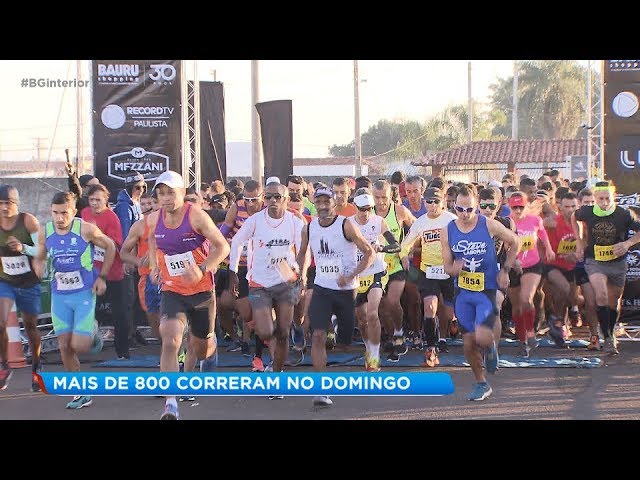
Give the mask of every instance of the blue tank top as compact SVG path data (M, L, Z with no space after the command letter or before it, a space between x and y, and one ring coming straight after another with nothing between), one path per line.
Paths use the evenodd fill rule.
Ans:
M426 208L426 204L423 199L422 201L421 199L421 208L417 211L412 210L410 206L409 199L402 201L402 205L406 207L414 216L414 217L418 218L423 215L426 214L427 210Z
M455 260L462 258L464 262L463 270L456 280L456 285L462 289L473 291L494 290L498 289L497 280L498 269L494 242L488 230L485 216L478 216L477 224L470 233L462 233L458 228L455 221L451 221L447 226L449 243Z
M93 245L82 238L81 233L82 219L74 218L69 232L63 235L57 233L52 222L47 222L45 229L46 235L45 245L51 267L51 277L52 293L61 294L70 294L92 289L99 272L93 267Z

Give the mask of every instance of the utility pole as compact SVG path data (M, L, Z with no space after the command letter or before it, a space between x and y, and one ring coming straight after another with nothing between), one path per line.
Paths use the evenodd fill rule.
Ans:
M252 109L251 113L252 125L252 178L257 181L262 185L264 174L264 164L261 152L261 141L259 116L255 105L259 102L259 68L258 60L251 60L251 83Z
M77 119L76 134L76 163L75 168L78 176L84 173L83 140L83 113L82 88L76 85L76 115ZM82 61L78 60L76 63L77 70L76 77L79 82L83 79L82 70ZM82 172L80 172L80 165L82 165Z
M359 93L359 84L358 61L354 59L353 64L354 97L354 118L355 136L354 140L355 148L356 172L356 177L362 176L362 158L361 145L360 122Z
M513 60L513 82L512 105L512 140L518 140L518 75L518 69L517 60Z
M41 150L45 144L46 138L44 137L34 137L36 150L36 162L40 162L41 160Z
M468 63L468 141L470 144L473 140L473 109L472 86L472 68L470 60Z

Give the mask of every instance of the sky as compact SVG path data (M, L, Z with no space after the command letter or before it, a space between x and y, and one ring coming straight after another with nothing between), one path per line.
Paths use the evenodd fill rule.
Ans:
M34 158L40 145L40 158L62 159L65 146L75 153L78 120L75 88L52 87L30 88L21 87L21 81L26 78L69 79L90 78L89 61L80 62L80 76L76 60L16 61L0 60L0 104L4 110L0 118L0 160L26 160ZM265 60L259 62L259 101L292 100L294 157L326 157L331 144L349 144L355 137L353 64L351 60ZM359 60L360 132L364 133L380 120L413 120L424 122L448 106L468 103L468 60L437 61L423 60L409 61ZM217 80L223 82L225 98L225 126L227 142L251 142L251 60L199 60L186 62L188 74L202 80ZM472 96L476 102L488 102L490 92L489 85L513 74L512 60L472 60ZM90 87L83 87L80 106L83 119L83 141L85 154L91 152L91 120Z

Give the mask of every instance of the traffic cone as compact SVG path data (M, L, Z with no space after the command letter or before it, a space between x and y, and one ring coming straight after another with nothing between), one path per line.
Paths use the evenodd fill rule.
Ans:
M9 344L8 345L8 363L11 368L20 368L28 366L23 350L19 324L15 304L14 304L9 314L7 325L7 331Z

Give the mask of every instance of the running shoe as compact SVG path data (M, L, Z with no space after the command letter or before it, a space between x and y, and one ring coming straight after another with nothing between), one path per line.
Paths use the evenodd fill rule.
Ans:
M380 365L380 360L378 356L378 358L374 358L370 356L369 352L365 352L365 370L368 372L378 372L381 370Z
M289 352L285 364L288 366L297 366L301 364L304 360L304 350L297 350L293 347Z
M532 337L528 337L527 340L527 344L530 348L530 351L539 347L539 342L534 336Z
M312 403L314 407L328 407L333 405L333 403L329 396L315 396L313 399Z
M294 322L291 327L290 333L291 335L291 340L292 348L297 351L302 351L306 346L306 341L303 327L298 325Z
M263 363L262 358L255 356L253 358L251 367L253 372L263 372L265 371L265 367Z
M529 358L530 356L531 347L525 342L520 342L520 348L518 353L517 356L524 358Z
M100 331L99 326L97 321L94 322L94 327L93 340L90 349L90 354L96 354L102 351L103 346L104 342Z
M428 367L432 368L440 364L437 353L437 347L429 347L425 354L425 359L421 367Z
M405 355L408 351L408 349L404 336L400 335L398 336L394 336L393 339L393 351L399 356Z
M336 334L332 332L328 333L327 332L326 343L326 349L327 351L332 350L335 348L336 344Z
M471 401L481 401L487 398L492 394L492 390L489 384L487 382L479 383L474 384L473 388L468 398Z
M449 351L447 343L448 342L444 339L440 339L438 342L437 348L439 353L448 353Z
M164 411L160 418L160 420L178 420L179 418L179 414L178 407L175 405L167 403L165 406Z
M38 374L40 370L36 371L38 372L33 372L32 375L32 380L31 391L35 393L36 392L41 392L42 390L39 380L39 378Z
M485 364L487 372L490 373L495 374L499 367L499 358L497 349L495 341L486 349L485 356Z
M570 310L568 316L571 322L571 326L578 328L583 326L583 323L581 315L579 311Z
M67 409L79 409L90 406L92 403L92 398L89 396L75 396L66 406Z
M284 396L282 395L269 395L267 398L270 400L280 399L284 399Z
M7 388L9 380L10 380L13 374L13 370L9 367L8 366L0 370L0 390L3 390Z
M227 348L227 352L237 352L242 350L242 343L244 343L240 340L234 340Z
M590 337L589 344L587 347L588 350L593 351L598 351L602 349L602 347L600 343L600 340L598 335L591 335Z
M565 335L563 331L563 324L557 325L561 320L552 317L548 323L549 327L549 334L557 347L565 347Z
M190 401L188 402L193 402L196 400L196 396L192 395L182 395L184 396L179 396L178 399L179 402Z

